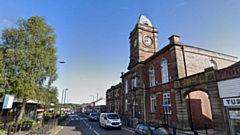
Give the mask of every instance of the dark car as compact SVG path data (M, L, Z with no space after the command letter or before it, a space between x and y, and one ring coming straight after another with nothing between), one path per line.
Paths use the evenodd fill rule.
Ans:
M92 121L98 121L99 119L99 114L97 113L90 113L89 116L89 120Z
M135 130L135 135L172 135L170 131L166 128L162 126L158 125L159 126L155 126L146 124L138 124Z

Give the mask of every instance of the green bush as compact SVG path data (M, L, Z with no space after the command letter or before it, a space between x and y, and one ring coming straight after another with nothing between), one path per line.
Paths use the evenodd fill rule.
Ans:
M49 116L45 116L44 119L45 122L47 122L53 117Z
M1 130L0 131L0 135L5 135L6 134L5 131Z
M32 127L36 126L37 124L37 123L34 119L30 118L23 118L23 119L17 122L11 122L10 125L13 126L17 126L21 125L25 122L32 122ZM0 135L1 135L1 134L0 133Z

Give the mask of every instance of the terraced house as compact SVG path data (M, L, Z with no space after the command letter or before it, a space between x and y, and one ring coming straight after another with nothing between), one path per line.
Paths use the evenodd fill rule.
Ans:
M238 58L236 57L216 52L184 44L184 43L180 41L180 36L176 35L169 36L169 43L163 47L158 47L158 32L157 28L153 26L150 20L146 16L141 15L130 35L129 39L130 41L130 58L127 70L127 72L122 72L121 76L120 100L121 98L119 114L123 117L133 120L133 124L139 122L153 121L181 128L203 129L206 125L209 128L223 129L227 128L224 120L216 120L220 116L224 117L225 112L222 109L222 102L219 97L217 83L211 83L214 76L211 76L209 69L215 70L225 68L237 62ZM106 95L109 95L110 91L106 91ZM109 99L107 102L111 102Z

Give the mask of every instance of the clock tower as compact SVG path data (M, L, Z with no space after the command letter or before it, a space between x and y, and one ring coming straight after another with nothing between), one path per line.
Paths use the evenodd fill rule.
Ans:
M152 26L152 25L151 21L146 17L147 16L141 15L135 27L130 34L130 38L129 36L130 42L130 62L128 67L128 71L140 62L144 61L148 58L154 54L158 51L158 42L157 37L158 32L156 28Z

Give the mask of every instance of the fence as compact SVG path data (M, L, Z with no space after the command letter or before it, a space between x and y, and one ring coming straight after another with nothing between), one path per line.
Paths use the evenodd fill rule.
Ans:
M128 127L135 129L138 123L142 123L137 119L135 118L121 117L122 125Z
M49 122L32 131L31 131L26 135L43 135L47 134L49 130L58 125L58 119L51 119L53 120L49 120Z
M214 133L212 132L208 132L208 130L207 129L199 131L188 131L181 129L173 127L168 127L167 125L167 127L173 134L174 135L214 135ZM128 127L134 129L135 129L138 123L142 123L142 122L135 118L123 117L125 116L121 117L122 125L126 127ZM166 126L165 124L164 126Z
M46 123L45 123L42 125L40 125L34 128L34 127L30 129L32 130L28 131L27 131L25 135L44 135L48 134L49 130L50 130L56 126L60 123L64 122L66 120L66 116L62 117L56 118L55 119L51 119ZM7 135L13 135L18 133L16 132L21 132L21 129L18 129L18 127L10 126L8 126L7 133Z

